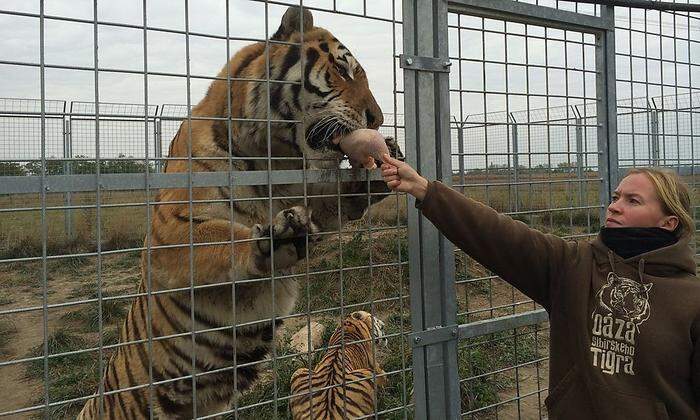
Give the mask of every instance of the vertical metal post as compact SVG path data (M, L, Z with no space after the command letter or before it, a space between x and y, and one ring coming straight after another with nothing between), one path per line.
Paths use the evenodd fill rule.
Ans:
M64 162L64 175L72 175L72 161L70 160L73 156L72 151L72 122L69 115L69 118L62 117L63 125L63 153L65 161ZM72 192L68 192L64 193L64 203L67 208L64 213L65 219L64 223L65 227L65 234L67 239L71 240L75 238L74 223L74 219L75 215L73 210L69 208L72 204ZM64 116L65 114L65 103L64 105Z
M509 117L511 121L511 145L512 151L513 173L513 177L512 181L514 184L512 187L513 189L514 200L515 206L510 210L519 211L519 201L518 190L519 186L518 184L519 178L518 174L519 162L518 131L517 121L512 113L509 113ZM509 159L510 162L510 156Z
M583 123L582 119L578 114L578 112L574 109L576 117L575 118L575 133L576 149L577 171L577 177L579 181L584 179L584 161L583 138ZM579 185L579 206L584 206L584 195L583 190Z
M602 184L599 192L601 207L600 220L604 220L605 205L611 201L613 191L619 180L619 172L617 130L615 53L614 18L614 6L601 6L601 18L607 22L608 29L596 35L596 99L598 158L598 165L599 175L602 180Z
M163 172L162 153L162 118L156 117L154 120L154 138L155 148L154 152L156 161L155 168L155 172L159 173Z
M654 166L660 166L660 157L659 134L659 130L658 111L654 109L650 111L651 123L651 160L652 160L651 164Z
M404 68L406 131L406 154L408 163L429 179L439 179L448 185L452 184L449 112L449 73L413 68ZM414 208L414 198L409 199L408 227L409 237L411 316L413 332L418 332L437 327L454 326L456 322L456 297L454 285L454 247L425 219ZM419 341L417 337L413 347L413 368L416 419L454 419L459 417L460 404L457 365L457 340L453 340L441 341L426 345L414 345ZM448 61L447 16L447 0L403 0L403 17L404 55L437 58Z
M460 178L461 192L464 193L465 178L464 155L464 124L462 121L458 121L457 124L458 146L458 156L459 160L458 162L459 174Z

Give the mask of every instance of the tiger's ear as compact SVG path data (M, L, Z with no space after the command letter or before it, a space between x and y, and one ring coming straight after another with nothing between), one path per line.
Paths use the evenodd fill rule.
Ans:
M300 7L296 6L290 6L285 13L282 18L280 26L272 37L271 40L286 40L290 38L292 34L299 32L302 23L301 20ZM303 11L303 31L305 32L313 28L313 17L311 13L308 9L304 8Z

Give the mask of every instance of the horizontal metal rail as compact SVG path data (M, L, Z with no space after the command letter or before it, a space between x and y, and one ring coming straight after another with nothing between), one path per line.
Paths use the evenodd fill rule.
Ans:
M467 339L488 334L511 330L525 326L538 324L549 320L547 312L543 309L530 311L496 318L459 325L458 330L458 339Z
M657 10L671 12L671 11L682 12L700 12L700 4L692 4L678 3L667 1L632 0L575 0L579 3L586 3L622 7L637 8Z
M39 193L43 191L51 193L96 191L98 188L103 191L134 190L169 188L187 188L189 184L189 173L125 173L123 174L100 174L99 181L95 175L53 175L44 177L43 182L41 176L10 176L0 177L0 195L10 194ZM328 183L337 182L340 176L340 182L353 182L382 179L378 171L372 171L349 169L328 169L326 170L306 170L242 171L220 172L192 172L192 184L193 188L259 185L275 185L311 183Z
M520 2L499 0L448 0L449 12L464 13L469 15L512 22L543 26L565 30L589 33L597 33L613 29L611 22L598 17Z

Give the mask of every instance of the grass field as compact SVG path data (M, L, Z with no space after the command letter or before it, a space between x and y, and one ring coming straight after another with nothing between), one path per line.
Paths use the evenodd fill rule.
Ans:
M388 347L377 349L380 363L389 376L389 384L379 391L378 409L386 419L412 418L411 350L403 335L410 331L408 275L408 247L405 228L394 226L406 222L406 200L391 197L372 208L365 219L351 223L345 233L328 238L312 250L308 264L310 275L300 280L301 296L294 311L299 317L289 319L279 331L276 352L278 359L268 365L261 381L238 400L240 419L288 418L289 379L294 370L320 359L322 353L296 355L289 338L311 319L326 326L324 344L341 319L341 305L345 314L358 309L369 310L387 323ZM42 255L41 213L37 210L0 212L0 261L0 290L0 310L41 307L45 298L50 305L95 298L101 283L103 296L125 296L136 291L140 280L140 253L129 251L100 257L76 255L96 251L98 227L102 251L141 247L146 225L146 206L132 206L100 209L99 224L95 208L74 209L75 236L68 237L64 229L65 210L47 210L46 255L66 257L41 261L6 261ZM462 412L476 410L475 418L508 418L519 409L534 417L545 398L536 391L546 387L547 361L535 362L547 355L548 337L546 325L460 342L459 367ZM108 361L109 352L83 352L49 359L47 372L44 367L44 339L43 312L39 310L0 315L0 362L36 357L33 361L0 367L0 396L0 412L43 403L47 386L50 401L62 401L91 394L98 387L100 358ZM558 234L584 238L596 233L599 225L598 182L567 182L564 174L531 177L534 183L512 187L499 185L473 186L486 183L499 184L507 182L507 177L476 175L465 181L464 193L539 229ZM94 347L117 342L117 330L132 300L128 297L103 302L101 321L96 302L49 308L47 330L50 355ZM457 303L461 323L533 309L525 297L460 252L456 254ZM145 202L143 192L109 192L102 194L102 205ZM37 196L0 196L0 209L16 209L40 206ZM54 408L51 418L70 418L82 407L81 401ZM72 194L73 205L95 205L95 194ZM530 402L513 402L495 407L499 402L514 399L517 391L531 390ZM62 206L65 200L62 195L48 194L46 206ZM402 266L365 268L371 264L398 263ZM261 404L277 395L280 401ZM40 416L40 411L26 416Z

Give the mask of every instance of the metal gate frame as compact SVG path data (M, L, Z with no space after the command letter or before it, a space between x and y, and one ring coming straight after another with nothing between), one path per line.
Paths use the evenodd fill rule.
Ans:
M452 185L449 87L448 12L592 34L596 36L596 101L598 152L598 169L601 180L600 203L609 202L613 188L619 179L617 144L617 117L616 104L614 14L613 6L600 6L600 16L593 16L507 0L403 0L404 53L399 59L404 72L406 128L406 155L408 163L429 179L438 179L448 185ZM543 309L456 326L456 309L454 247L414 207L415 199L409 197L408 223L409 237L411 318L413 333L408 337L413 349L414 394L416 418L453 419L460 417L460 394L457 364L457 346L458 340L544 322L549 318Z

